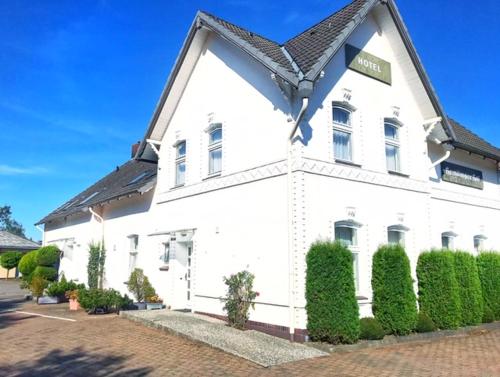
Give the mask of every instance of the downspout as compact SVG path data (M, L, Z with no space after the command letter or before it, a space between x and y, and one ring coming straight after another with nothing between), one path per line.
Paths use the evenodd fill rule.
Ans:
M104 221L103 217L98 214L90 207L88 207L89 211L101 224L102 241L104 244Z
M292 168L292 164L293 140L300 123L306 112L309 102L309 97L302 97L302 105L287 140L287 186L288 212L288 251L289 273L289 325L290 341L294 342L295 324L295 277L294 264L293 241L293 191Z
M432 163L429 169L430 170L434 169L437 166L449 158L451 154L451 151L455 148L449 144L444 144L443 147L446 151L444 155L436 161Z
M40 225L35 225L35 226L42 234L42 246L45 246L45 233L44 229L41 228Z

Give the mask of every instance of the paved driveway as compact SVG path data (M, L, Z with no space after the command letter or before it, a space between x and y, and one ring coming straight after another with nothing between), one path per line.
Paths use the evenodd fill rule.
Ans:
M25 303L9 309L18 311L0 314L0 337L2 344L0 355L0 376L376 376L500 376L500 330L481 332L464 337L442 339L428 343L419 343L333 354L325 357L292 363L266 369L224 352L165 333L145 327L114 315L100 316L90 316L83 313L68 313L65 305L37 306L32 303Z

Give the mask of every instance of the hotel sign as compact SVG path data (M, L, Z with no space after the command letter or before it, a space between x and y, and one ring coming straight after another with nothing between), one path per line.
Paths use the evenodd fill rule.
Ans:
M347 44L345 46L346 67L350 69L385 83L391 85L391 64L388 62L378 57L361 50L351 45Z
M441 168L442 180L453 183L471 187L479 189L483 189L483 176L481 171L473 169L459 165L447 162L441 162Z

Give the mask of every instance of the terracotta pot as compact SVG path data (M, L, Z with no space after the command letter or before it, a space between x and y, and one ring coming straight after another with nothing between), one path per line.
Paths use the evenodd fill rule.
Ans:
M79 303L77 299L69 299L69 309L72 310L79 310L80 308L80 307Z

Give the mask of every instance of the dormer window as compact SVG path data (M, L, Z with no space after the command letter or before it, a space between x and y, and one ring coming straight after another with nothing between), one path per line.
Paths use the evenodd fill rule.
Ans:
M185 184L186 159L186 141L180 141L175 144L176 151L175 168L175 186L181 186Z
M208 130L209 142L208 148L209 170L209 175L212 175L220 173L222 169L222 123L215 123L210 126Z

